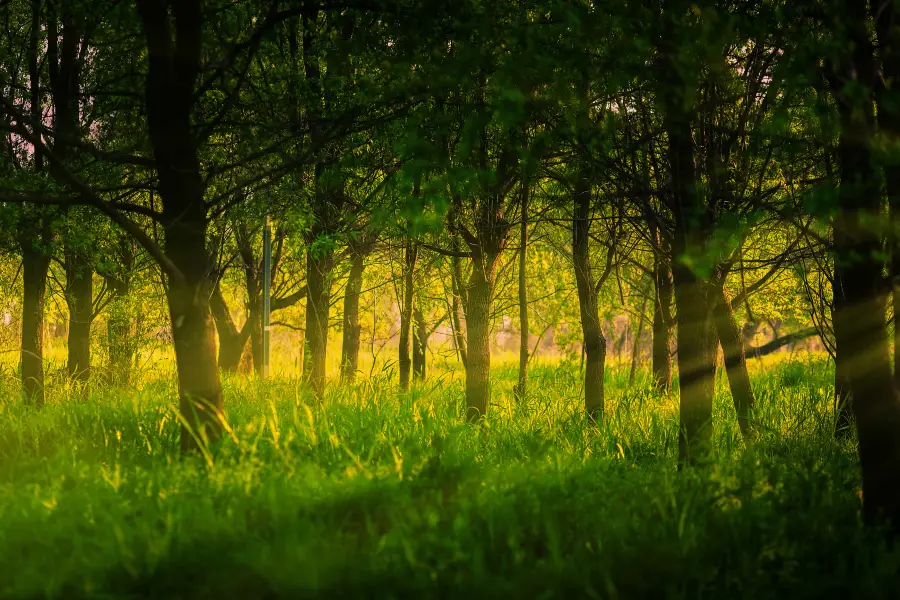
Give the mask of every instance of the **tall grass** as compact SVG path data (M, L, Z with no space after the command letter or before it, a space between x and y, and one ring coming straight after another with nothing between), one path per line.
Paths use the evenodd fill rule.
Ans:
M529 399L513 403L514 365L496 367L492 413L481 428L464 423L463 381L443 370L408 394L398 395L389 367L355 386L330 388L324 399L316 400L295 380L226 379L225 388L229 435L206 454L180 457L172 380L161 380L130 391L100 388L86 394L60 387L39 412L11 399L0 404L0 595L11 598L222 598L381 597L652 598L897 597L896 579L900 556L859 523L858 473L853 442L834 442L829 365L811 357L801 362L774 364L753 373L761 440L748 449L741 441L725 379L720 377L715 412L715 460L706 467L677 471L677 399L650 390L648 373L640 372L636 386L627 386L627 368L609 370L606 418L599 427L587 422L581 409L578 364L538 363L531 372ZM17 398L14 380L0 380L0 399Z

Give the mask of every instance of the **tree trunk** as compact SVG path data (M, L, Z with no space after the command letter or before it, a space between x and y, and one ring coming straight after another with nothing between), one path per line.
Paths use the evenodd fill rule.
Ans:
M845 356L859 443L864 515L869 523L886 518L896 532L900 529L900 400L891 369L885 319L886 300L882 283L884 262L881 258L883 241L880 229L871 225L883 219L880 178L872 151L876 128L873 100L861 94L845 94L847 81L855 82L860 89L873 89L878 81L878 67L868 29L868 16L865 3L846 1L837 5L836 21L847 38L847 53L831 81L841 120L841 134L838 149L841 179L838 195L839 209L834 221L835 263L839 276L835 278L834 297L840 297L834 324L836 345Z
M591 198L589 180L580 174L574 196L573 237L573 259L583 336L585 409L591 419L598 421L602 418L604 407L604 376L606 353L606 341L602 331L597 302L598 294L594 286L591 268L589 242L591 211Z
M93 314L92 266L88 257L78 249L68 247L65 251L66 288L66 301L69 311L67 372L71 379L85 383L90 376L91 341L90 337Z
M133 359L133 347L128 299L130 292L130 286L126 279L121 280L113 277L106 277L107 283L113 298L111 302L107 324L108 366L107 380L113 385L126 386L130 384L131 376L131 367Z
M413 322L415 331L413 335L412 368L413 376L414 380L420 382L425 379L426 371L426 358L428 339L429 336L425 319L418 302L413 310Z
M663 115L663 126L668 136L668 156L671 173L671 200L674 218L673 257L673 277L678 329L677 333L680 400L680 420L679 457L681 465L694 463L710 451L712 410L715 387L717 340L712 315L711 285L690 267L690 256L706 256L709 251L706 244L711 226L712 216L707 202L697 187L692 128L693 113L686 104L688 89L672 38L663 36L660 47Z
M714 314L715 325L724 358L724 362L739 426L745 441L752 441L754 434L751 419L755 401L747 368L746 357L742 334L734 316L731 301L723 284L714 286L715 297Z
M400 327L399 352L398 361L400 384L400 391L409 391L411 366L410 347L410 338L414 301L414 273L417 254L417 246L412 242L408 240L405 251L404 272L403 278L404 288L400 313L401 322Z
M345 288L344 303L343 339L342 344L341 375L342 382L353 383L359 368L360 334L359 304L362 287L365 264L365 254L357 250L353 252L351 268Z
M179 383L180 411L183 419L181 435L181 450L197 449L199 439L216 440L221 433L223 400L216 358L215 330L209 302L212 290L211 261L206 247L208 222L207 208L204 200L205 188L192 126L194 86L200 67L203 14L200 0L183 0L171 4L158 0L143 0L138 6L147 48L146 108L148 131L155 161L163 207L162 216L166 256L171 262L167 295L172 328Z
M309 253L307 260L307 296L306 319L306 349L304 359L304 376L317 396L321 397L324 393L326 377L327 340L328 342L331 284L334 257L332 252L328 250L316 255Z
M22 245L23 297L21 351L21 371L23 390L26 400L38 406L44 405L43 340L44 318L44 303L50 259L45 250L34 248L31 240L23 241Z
M654 305L652 353L652 367L655 386L661 390L670 391L672 384L672 359L670 350L671 344L670 340L672 320L671 310L672 294L672 284L671 273L668 260L661 256L661 250L654 255L654 267L655 301Z
M490 350L490 337L495 260L492 256L483 257L473 253L472 261L473 265L467 290L466 316L467 330L466 392L467 408L467 419L474 422L486 415L490 402L491 393L490 378L491 355Z
M462 283L461 263L459 258L454 256L452 262L451 280L452 284L451 319L455 346L464 369L467 369L467 359L466 336L461 327L460 308L465 314L466 306ZM454 249L457 249L457 244L454 243Z
M529 344L530 331L529 326L527 280L527 274L528 218L529 191L527 179L522 184L520 227L520 245L518 271L518 296L520 328L519 366L517 383L514 389L514 396L517 401L521 402L525 400L527 393L528 365L530 357Z
M636 332L633 343L632 352L632 358L629 375L629 384L630 386L634 384L637 366L640 359L641 349L641 339L646 320L646 311L647 297L645 296L641 306L638 326Z
M219 338L218 361L219 368L226 372L235 373L239 368L246 344L249 331L249 317L242 330L237 329L231 316L230 311L223 297L220 287L217 283L210 298L210 309L215 323Z

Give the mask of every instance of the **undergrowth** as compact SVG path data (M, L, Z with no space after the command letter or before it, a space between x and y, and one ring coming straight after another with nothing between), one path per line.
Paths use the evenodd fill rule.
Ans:
M172 381L149 382L137 389L56 390L41 411L21 404L13 378L0 379L0 595L10 598L405 598L409 597L528 598L895 598L900 555L860 522L859 476L853 441L834 442L831 374L825 361L779 363L753 373L760 440L748 448L741 441L724 376L720 377L715 412L715 460L707 466L677 471L677 399L651 390L645 372L629 387L627 369L608 370L606 416L599 426L587 421L581 409L578 364L538 364L531 371L527 401L513 403L514 366L499 366L494 373L494 406L482 427L465 424L461 378L438 374L408 394L398 394L389 370L354 386L332 387L322 401L312 398L296 380L226 379L227 437L203 455L180 457Z

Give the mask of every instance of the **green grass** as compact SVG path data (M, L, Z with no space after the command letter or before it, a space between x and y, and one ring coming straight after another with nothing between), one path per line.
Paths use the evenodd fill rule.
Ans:
M740 440L725 381L720 381L715 416L716 459L710 466L677 472L677 403L648 390L644 372L629 390L626 369L608 372L607 418L599 429L587 423L580 410L577 366L542 364L532 370L528 404L512 405L513 366L495 369L495 405L483 429L464 424L462 380L440 376L409 395L399 397L387 373L352 388L333 388L322 402L315 401L294 381L227 380L227 418L234 432L208 456L179 457L171 382L148 383L141 391L99 390L85 398L58 391L40 412L8 400L0 405L0 596L11 598L405 598L409 597L524 598L892 598L900 596L896 585L900 555L859 522L859 478L853 444L833 442L830 373L826 363L810 359L801 364L777 364L753 374L759 402L760 442L747 450ZM0 385L0 399L16 398L15 382L7 377Z

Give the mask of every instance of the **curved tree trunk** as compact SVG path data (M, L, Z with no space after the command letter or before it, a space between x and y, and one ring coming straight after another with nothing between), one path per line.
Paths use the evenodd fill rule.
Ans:
M750 441L754 436L751 418L755 400L747 368L746 357L742 334L734 316L731 301L723 285L714 285L715 296L714 315L716 330L723 353L725 366L735 409L742 434L745 440Z
M352 255L352 263L345 289L344 300L344 311L341 371L341 378L344 383L353 383L359 368L360 334L359 304L363 281L363 276L365 265L365 253L355 250Z
M88 257L77 249L67 248L65 254L66 286L66 300L69 312L67 372L70 378L83 382L89 381L90 373L91 345L90 333L93 316L93 303L92 266Z
M320 396L324 393L326 378L327 355L332 271L334 258L332 252L329 250L317 255L309 254L307 261L306 349L304 360L304 376L316 395Z
M44 318L44 303L50 259L46 253L33 247L33 241L23 241L22 245L23 297L21 351L21 371L23 390L26 400L39 406L44 403L43 340Z
M596 421L602 419L604 407L604 375L606 355L606 340L602 332L597 301L599 297L592 278L589 243L590 237L591 200L589 182L583 175L578 178L578 187L575 191L573 225L573 258L584 344L584 380L585 408L590 418Z

